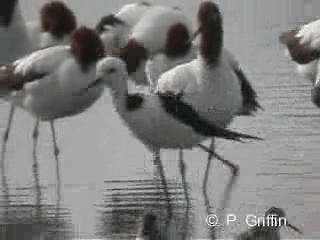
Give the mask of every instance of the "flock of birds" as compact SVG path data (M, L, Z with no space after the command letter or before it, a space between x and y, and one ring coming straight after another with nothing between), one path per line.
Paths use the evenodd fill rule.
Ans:
M214 138L222 138L234 141L255 140L264 140L258 137L226 129L236 116L252 116L262 108L257 99L257 94L234 56L224 47L222 15L217 4L210 1L204 1L199 6L197 14L197 30L193 30L190 18L181 9L151 4L146 2L127 4L116 13L102 17L94 29L84 26L78 26L76 16L62 1L50 1L41 8L38 22L26 23L21 15L18 0L2 0L0 11L0 64L0 96L11 105L6 130L4 134L3 151L5 151L16 106L32 114L35 118L33 137L37 142L40 121L49 121L52 132L55 156L58 157L59 153L54 123L57 119L74 116L83 112L93 105L101 96L106 88L110 89L115 108L132 133L154 154L154 162L161 176L165 176L160 157L160 149L176 149L180 151L179 163L186 199L189 202L185 177L185 165L183 159L183 150L198 147L207 152L209 163L213 156L229 167L235 177L238 173L239 167L216 153L214 146ZM282 34L279 39L286 47L288 56L297 64L298 71L313 82L312 101L320 108L320 76L319 72L320 46L320 19L294 30ZM129 82L144 86L143 91L129 91ZM205 139L212 139L209 148L202 144ZM257 239L252 235L244 235L241 239ZM193 41L199 36L199 44ZM275 211L273 215L283 216ZM279 239L277 238L258 238L262 239ZM165 177L162 184L166 185Z

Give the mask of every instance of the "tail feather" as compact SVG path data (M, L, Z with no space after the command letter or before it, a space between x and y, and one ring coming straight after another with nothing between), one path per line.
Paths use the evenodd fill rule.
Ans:
M243 106L239 114L240 115L252 115L260 109L263 110L262 106L259 103L257 99L257 94L253 88L251 84L243 72L240 68L234 70L241 84L241 88L243 99Z

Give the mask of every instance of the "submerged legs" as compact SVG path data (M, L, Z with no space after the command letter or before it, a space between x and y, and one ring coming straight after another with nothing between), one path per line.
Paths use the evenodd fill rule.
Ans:
M12 124L13 118L15 111L15 106L12 104L11 103L10 109L8 121L6 129L3 136L2 150L1 153L1 161L3 161L5 160L6 148L9 137Z
M162 184L164 189L164 192L166 196L167 203L168 209L168 213L169 217L167 218L171 218L172 214L171 202L170 198L170 194L168 189L168 185L167 184L163 167L161 162L160 155L160 150L156 150L155 152L154 150L154 162L157 166L157 168L160 178Z
M187 204L188 208L189 207L190 201L188 192L188 188L186 180L186 167L183 158L183 149L180 148L179 151L179 168L182 180L182 183L185 197Z

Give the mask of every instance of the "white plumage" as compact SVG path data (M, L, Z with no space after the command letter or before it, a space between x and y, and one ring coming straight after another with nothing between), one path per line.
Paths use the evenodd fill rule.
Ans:
M158 83L155 92L166 92L170 91L176 93L181 93L185 94L184 101L191 103L200 114L211 122L221 126L227 126L240 109L242 105L242 96L240 83L226 58L222 54L222 58L216 66L208 66L201 56L189 63L180 65L165 73L158 79Z
M131 32L133 27L138 23L147 11L154 6L140 3L131 3L125 5L115 14L108 15L104 17L102 17L97 25L97 28L100 34L100 36L106 48L117 48L121 47L125 45Z
M320 20L316 20L309 23L300 27L300 29L297 33L296 36L297 38L301 38L300 41L301 44L309 43L310 44L310 48L315 49L320 49Z
M31 113L37 118L44 120L53 120L57 118L69 116L77 114L83 111L87 108L101 95L103 87L95 89L80 97L73 95L74 91L82 88L95 78L95 65L93 64L89 69L84 72L79 64L72 55L69 47L63 46L56 46L35 52L24 58L14 62L13 65L15 67L14 74L25 76L32 74L41 76L42 74L45 75L31 82L24 84L23 89L13 93L8 99Z
M173 58L168 56L164 53L160 53L156 55L147 61L146 68L146 75L147 73L148 80L152 88L152 89L156 88L159 77L164 73L168 71L176 66L189 62L193 60L197 57L198 47L197 47L193 45L183 56L175 57Z
M56 46L36 51L12 63L2 67L0 70L0 93L4 98L12 103L9 119L8 129L10 129L12 119L14 112L14 107L18 106L29 112L37 119L33 135L36 141L38 133L39 120L46 121L50 121L53 136L56 158L58 155L55 130L54 129L54 120L75 115L84 111L89 107L100 97L103 90L103 86L96 86L80 96L74 95L74 92L87 86L89 82L93 81L96 77L95 66L97 60L104 56L104 52L103 45L95 31L82 26L74 32L70 42L70 46ZM8 137L9 130L6 131L3 147L5 147Z
M215 156L220 160L232 167L235 175L237 167L228 161L225 160L199 143L208 137L220 137L232 140L238 140L241 138L258 139L254 137L229 131L214 124L209 122L206 118L201 117L205 115L198 111L198 102L188 101L190 96L187 90L182 97L183 101L179 101L181 96L166 92L162 94L136 94L132 95L128 94L128 76L125 63L119 59L111 57L107 57L99 62L97 66L97 80L89 84L86 89L90 90L92 86L98 85L102 82L111 89L113 100L116 108L119 114L133 134L136 137L150 150L154 153L156 162L158 162L158 167L161 168L159 151L162 149L189 149L199 145L207 151ZM198 61L192 61L188 72L204 74L210 74L205 71L200 71L201 66ZM188 200L186 187L184 179L185 173L185 167L181 167L186 198ZM185 86L192 88L198 87L202 88L205 84L197 86L192 86L185 82ZM181 156L180 161L180 166L184 166L183 160ZM226 86L218 81L217 85ZM198 70L195 69L198 63ZM198 97L195 93L193 96Z
M143 3L129 3L131 4L126 4L117 12L116 16L127 24L132 27L137 24L147 11L151 9L154 6L149 4Z
M164 50L167 42L167 35L169 28L175 24L180 23L184 25L188 29L191 34L192 32L192 26L190 21L188 17L181 11L176 9L160 6L156 6L146 13L141 19L134 27L131 34L130 33L129 39L134 39L148 49L149 55L151 57Z

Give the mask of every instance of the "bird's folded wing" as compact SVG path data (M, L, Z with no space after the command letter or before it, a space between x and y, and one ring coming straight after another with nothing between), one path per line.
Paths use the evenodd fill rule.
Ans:
M171 92L177 94L183 93L187 91L188 93L192 92L196 92L197 87L196 78L195 74L192 71L192 69L193 68L189 67L189 63L185 64L179 65L172 69L162 74L157 81L157 82L154 93L162 93Z
M262 109L262 108L257 99L257 95L251 84L244 73L243 72L241 68L237 68L233 70L237 76L237 77L240 82L241 86L241 90L243 98L243 105L242 109L239 113L239 115L251 115L257 111L258 109Z
M251 139L262 140L257 137L231 131L217 126L209 122L205 119L200 116L192 107L192 106L182 101L181 98L183 97L182 94L177 95L169 92L165 93L158 93L161 102L166 112L179 121L184 124L192 128L196 132L200 135L207 137L215 137L227 139L237 141L241 141L241 139Z
M0 67L0 90L18 90L23 88L24 84L38 80L52 73L61 65L63 61L70 57L70 52L68 48L64 46L54 47L48 48L34 52L10 64Z
M257 98L257 94L253 88L250 82L242 70L238 61L231 53L231 52L226 49L223 50L224 57L229 65L230 65L237 77L240 82L243 99L243 106L239 113L239 115L251 115L259 109L262 109L261 105L258 102Z

